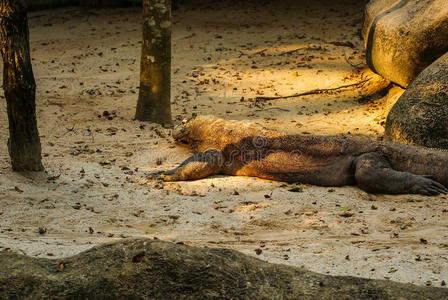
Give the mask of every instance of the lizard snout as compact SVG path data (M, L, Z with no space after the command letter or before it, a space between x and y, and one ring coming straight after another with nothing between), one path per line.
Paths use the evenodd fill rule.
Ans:
M177 141L183 141L187 136L187 126L188 120L184 119L182 122L175 126L172 132L172 137Z

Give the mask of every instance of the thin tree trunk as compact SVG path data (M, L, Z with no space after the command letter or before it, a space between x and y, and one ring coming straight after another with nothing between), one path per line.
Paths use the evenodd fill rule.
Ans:
M171 124L170 89L171 57L171 0L143 0L143 37L141 63L140 84L140 89L135 118L144 121L150 121L165 125Z
M23 0L0 0L0 24L1 52L4 64L3 81L5 96L7 104L10 137L8 141L8 147L13 170L18 171L40 171L44 169L41 162L41 146L37 127L35 101L35 88L36 86L33 74L29 50L29 34L26 7Z

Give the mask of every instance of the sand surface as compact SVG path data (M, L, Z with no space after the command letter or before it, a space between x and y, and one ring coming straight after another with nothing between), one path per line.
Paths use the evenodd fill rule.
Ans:
M168 130L157 125L133 121L138 92L141 27L140 9L90 10L65 8L56 10L35 12L29 16L33 64L37 85L37 112L46 172L38 174L19 174L11 172L6 143L8 137L6 104L2 93L0 105L0 249L41 257L61 257L74 254L100 243L131 237L148 237L200 246L232 248L268 261L299 266L325 274L358 276L440 286L448 279L448 214L446 197L370 195L355 187L331 188L301 185L302 192L290 192L283 183L242 177L217 176L196 181L159 184L145 181L145 172L172 168L191 154L190 149L174 144ZM182 5L173 14L173 46L172 85L173 119L180 120L193 114L211 114L230 119L254 120L289 133L318 134L349 134L382 138L385 115L403 91L395 86L385 94L364 95L387 85L366 69L362 41L359 36L364 2L353 0L351 4L342 5L335 1L227 1L212 3L196 1ZM364 86L339 92L270 101L254 101L257 96L288 95L317 88L331 88L368 80Z

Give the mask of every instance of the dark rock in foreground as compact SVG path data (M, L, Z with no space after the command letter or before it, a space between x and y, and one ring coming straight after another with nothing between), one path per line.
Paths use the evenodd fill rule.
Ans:
M419 146L424 146L434 148L443 148L448 149L448 52L423 71L398 100L389 113L386 123L385 139L401 143Z
M422 70L448 51L448 9L447 0L371 0L366 8L363 32L366 49L366 55L367 63L372 70L385 78L406 88L418 75Z
M267 263L232 250L220 249L199 248L158 241L140 239L138 240L126 240L118 243L99 246L69 258L56 260L33 258L16 254L0 253L0 299L20 298L75 299L262 299L445 299L448 295L448 289L421 287L382 280L373 280L350 277L328 276L317 274L294 267Z

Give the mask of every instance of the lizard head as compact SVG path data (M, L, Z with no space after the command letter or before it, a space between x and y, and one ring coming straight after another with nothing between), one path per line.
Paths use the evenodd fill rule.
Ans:
M189 138L194 121L196 117L195 113L192 117L185 119L182 120L179 124L174 127L172 134L173 137L176 141L188 144L190 143L190 138Z
M209 115L204 115L198 116L194 113L191 118L185 119L173 128L172 137L177 141L194 147L194 145L198 140L202 140L210 134L210 127L213 127L214 121L219 120L217 117Z

